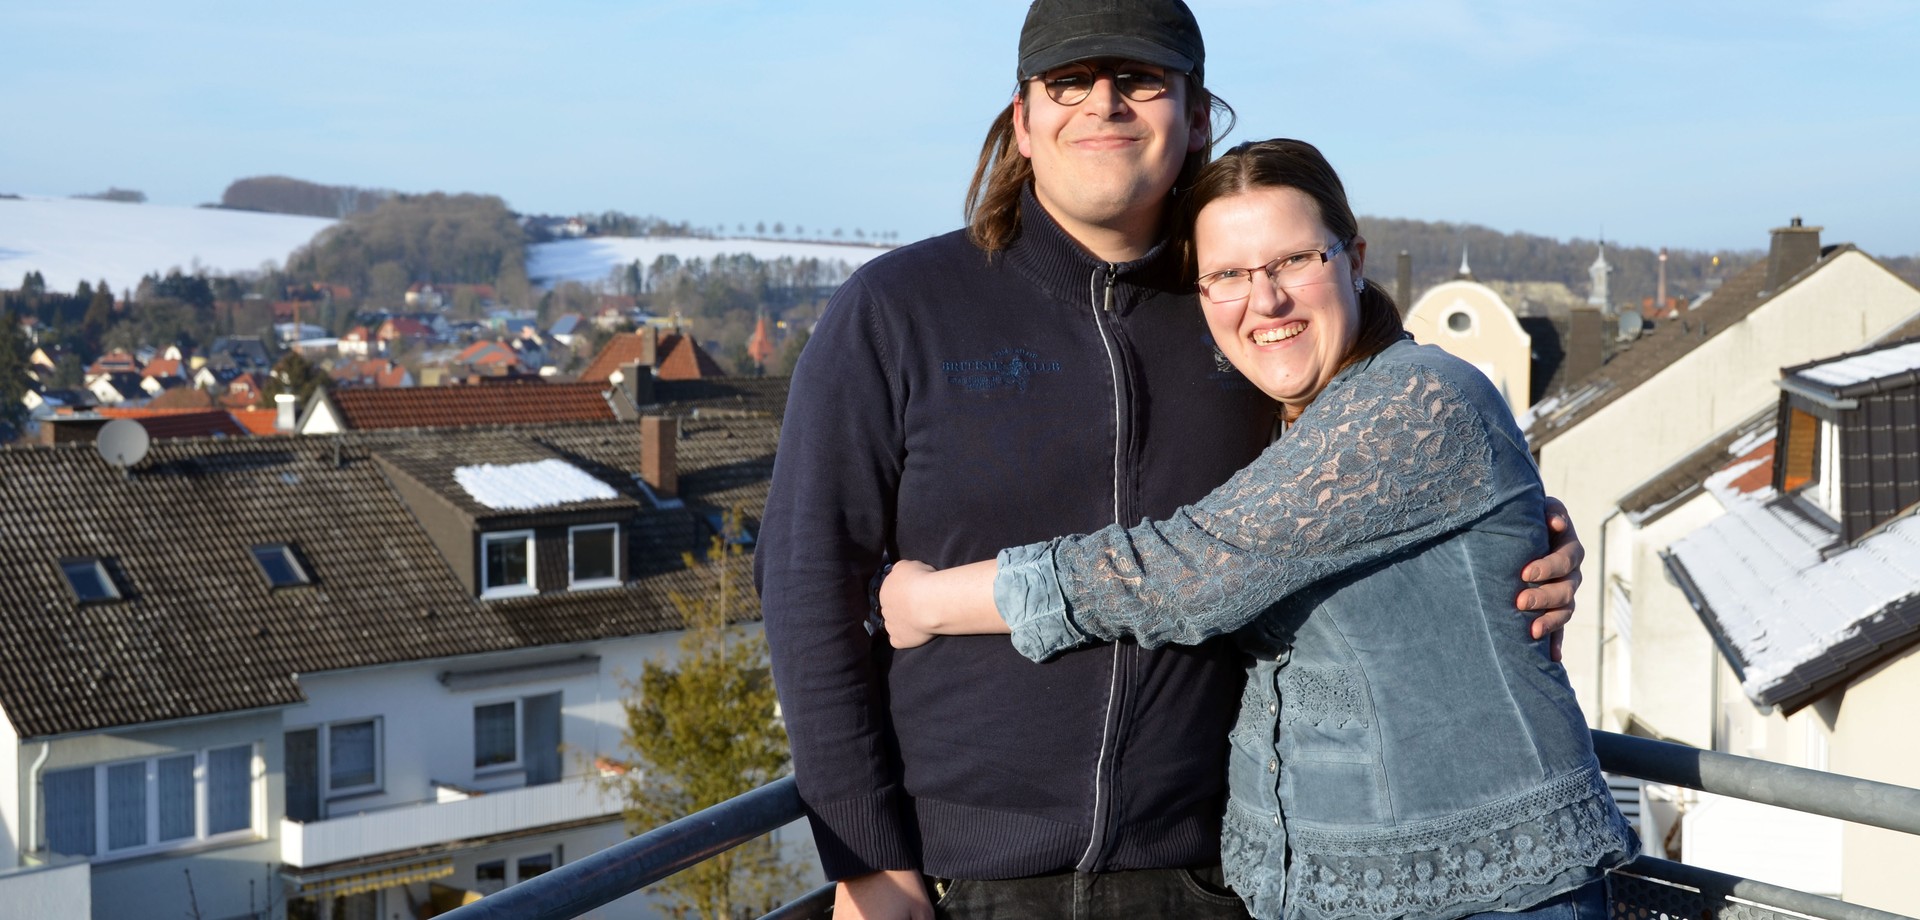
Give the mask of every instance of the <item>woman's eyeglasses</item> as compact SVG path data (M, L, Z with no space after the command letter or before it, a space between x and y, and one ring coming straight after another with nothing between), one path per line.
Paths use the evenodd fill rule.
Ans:
M1195 286L1210 302L1228 303L1245 299L1251 295L1255 274L1264 274L1275 289L1299 286L1316 280L1320 274L1319 269L1344 249L1349 242L1343 239L1322 250L1304 250L1281 256L1261 266L1250 268L1232 268L1211 272L1198 278Z

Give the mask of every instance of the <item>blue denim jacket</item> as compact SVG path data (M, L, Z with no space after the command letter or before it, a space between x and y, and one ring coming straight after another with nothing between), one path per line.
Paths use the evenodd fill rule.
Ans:
M1021 652L1038 661L1087 641L1132 637L1149 646L1231 633L1252 658L1231 748L1222 858L1228 878L1257 918L1446 917L1525 907L1585 884L1638 853L1639 842L1611 800L1565 673L1513 606L1522 566L1547 550L1539 476L1504 401L1479 371L1433 347L1403 341L1339 373L1313 405L1257 461L1206 498L1164 520L1002 551L995 598Z

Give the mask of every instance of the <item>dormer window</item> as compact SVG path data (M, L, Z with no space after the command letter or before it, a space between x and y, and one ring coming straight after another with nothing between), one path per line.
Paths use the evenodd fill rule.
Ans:
M78 602L83 604L119 600L121 595L101 560L96 558L62 560L60 564L64 575Z
M311 578L288 544L262 544L251 547L251 554L272 589L277 589L310 584Z
M481 598L497 598L530 595L536 592L534 577L534 532L529 530L482 534L481 585Z
M595 524L569 528L570 589L577 590L618 586L621 582L618 562L619 524Z

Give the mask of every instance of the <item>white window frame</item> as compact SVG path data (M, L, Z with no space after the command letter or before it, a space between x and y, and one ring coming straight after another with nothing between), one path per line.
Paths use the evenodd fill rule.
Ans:
M193 751L173 751L149 757L92 764L94 805L94 854L86 858L95 863L111 862L198 846L263 839L263 791L264 769L259 744L243 742ZM209 752L238 747L248 748L248 825L229 831L209 834ZM145 843L119 848L110 848L108 770L130 764L142 764L144 768L145 794ZM194 831L190 835L159 842L159 761L193 756ZM45 790L43 785L33 793L42 797L41 804L45 809ZM47 844L42 839L35 844L45 850ZM89 769L82 766L65 769Z
M487 599L529 596L537 593L537 563L535 534L531 529L481 534L477 580L481 588L480 598ZM491 545L498 543L508 543L515 540L523 540L526 546L527 578L525 584L507 585L496 587L487 583L487 554Z
M585 590L621 586L621 527L617 522L571 526L568 531L568 568L569 590ZM576 537L581 531L591 531L610 530L613 535L613 575L607 578L579 579L577 575L575 548Z
M383 718L375 717L338 720L312 727L317 728L318 771L321 787L321 798L323 803L333 799L375 794L384 792L384 743ZM374 746L373 763L374 780L371 784L339 788L334 788L331 761L331 736L334 728L371 722Z
M478 709L494 706L512 704L511 718L514 742L514 758L510 761L485 765L478 764L478 733L476 724L472 737L473 767L476 777L523 770L525 762L524 753L525 746L522 699L518 697L477 701L472 708L477 719Z

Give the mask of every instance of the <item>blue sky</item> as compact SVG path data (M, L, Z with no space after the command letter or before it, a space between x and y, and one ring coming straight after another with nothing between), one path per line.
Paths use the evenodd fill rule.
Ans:
M262 173L404 190L489 191L523 211L562 213L616 209L703 224L773 222L921 236L952 229L985 126L1009 95L1023 0L954 3L782 0L675 2L77 2L0 6L1 192L60 195L128 186L170 205L216 201L229 180ZM1340 169L1362 214L1478 223L1505 230L1689 248L1757 248L1793 214L1881 255L1920 254L1920 5L1906 0L1682 3L1485 0L1191 0L1209 41L1209 83L1241 113L1233 139L1287 135L1317 142Z

